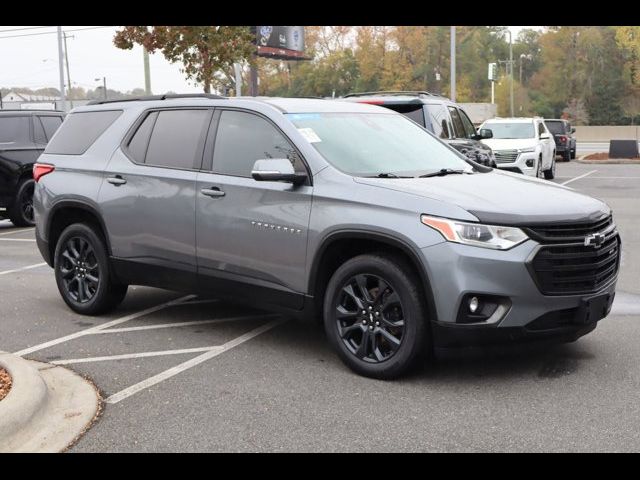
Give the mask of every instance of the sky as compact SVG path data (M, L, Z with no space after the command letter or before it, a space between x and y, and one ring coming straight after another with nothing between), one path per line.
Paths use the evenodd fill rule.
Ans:
M102 84L102 77L106 77L107 88L125 92L137 88L144 88L143 52L141 47L136 46L131 50L120 50L113 45L112 39L118 27L103 27L80 31L70 31L79 29L92 28L91 26L62 26L72 38L67 39L71 85L91 89ZM26 26L0 26L0 88L5 90L10 87L28 87L33 89L59 86L57 35L53 34L31 35L36 33L55 32L56 27L37 28ZM157 94L172 91L178 93L202 92L201 87L187 81L180 71L180 64L171 64L159 53L150 55L151 87L153 93ZM533 27L511 26L514 40L522 28L542 28Z

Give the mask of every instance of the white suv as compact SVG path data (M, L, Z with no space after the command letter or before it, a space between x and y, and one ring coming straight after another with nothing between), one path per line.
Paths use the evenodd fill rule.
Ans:
M488 120L481 125L480 130L487 129L492 130L492 137L481 140L493 150L498 168L538 177L548 179L554 179L556 163L556 149L554 139L546 127L542 118L536 117L534 118L496 118Z

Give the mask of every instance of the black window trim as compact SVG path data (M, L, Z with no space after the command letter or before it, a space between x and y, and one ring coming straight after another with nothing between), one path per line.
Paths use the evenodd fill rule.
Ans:
M223 106L224 107L216 107L217 116L215 130L210 128L209 135L212 139L212 143L210 147L210 156L203 160L202 168L201 172L230 177L241 178L252 178L251 176L233 175L217 172L213 170L213 159L215 151L215 141L217 137L220 120L223 111L233 111L242 112L255 115L265 120L273 126L291 145L300 159L307 173L307 181L302 186L313 186L313 179L309 165L297 146L282 130L279 126L264 114L248 109ZM208 137L207 142L210 141Z
M157 107L145 109L128 130L120 144L120 148L130 162L138 166L195 172L202 171L196 166L199 158L201 167L208 133L211 126L211 122L215 108L210 106L174 106L172 107ZM147 117L154 112L170 111L173 110L206 110L209 114L205 122L207 126L205 133L199 140L199 145L194 160L193 168L186 168L171 166L150 164L146 163L146 156L149 146L152 134L159 115L156 115L147 143L145 154L145 162L141 163L135 160L131 154L128 147L131 140Z

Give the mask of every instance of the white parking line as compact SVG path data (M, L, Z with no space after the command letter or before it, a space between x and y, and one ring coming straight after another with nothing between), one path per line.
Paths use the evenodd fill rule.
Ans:
M23 232L32 231L34 231L34 228L28 228L24 229L14 230L11 231L0 233L0 236L5 236Z
M49 363L57 365L64 365L95 362L128 359L142 358L159 356L183 354L193 353L206 352L221 348L220 346L211 346L207 347L202 347L182 349L159 351L154 351L138 353L116 355L97 357L91 357L53 361Z
M215 349L193 358L185 362L144 380L110 396L105 401L106 403L115 404L143 390L159 383L178 374L219 355L287 321L281 318L268 323L257 328L226 343Z
M269 318L279 316L276 314L272 314L268 315L260 315L242 316L225 318L179 322L151 325L110 329L103 329L95 332L91 332L91 334L103 334L128 332L149 330L180 327L186 326L230 322L248 320L258 318ZM182 305L190 305L192 302L186 302Z
M4 241L23 242L36 242L36 240L34 239L23 239L5 238L0 238L0 241Z
M599 170L594 170L586 173L577 177L571 178L571 179L561 183L561 185L566 185L572 182L585 177L594 173L598 171Z
M171 301L152 307L146 309L106 323L73 333L56 339L15 352L15 355L22 356L62 343L87 335L89 335L101 330L129 321L134 319L180 303L188 299L194 298L196 295L188 295Z
M19 272L31 269L37 268L42 266L47 265L46 262L42 262L44 263L40 263L16 269L4 271L0 272L0 275L7 275L7 274Z

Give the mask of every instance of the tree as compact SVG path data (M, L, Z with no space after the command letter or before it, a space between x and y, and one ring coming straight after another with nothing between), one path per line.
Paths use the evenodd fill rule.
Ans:
M122 49L132 49L135 44L143 45L151 54L158 50L172 63L181 62L183 66L182 70L187 79L203 85L204 93L210 93L212 86L217 87L234 83L233 64L245 60L254 61L255 44L249 27L243 26L128 26L116 32L114 39L115 46Z

